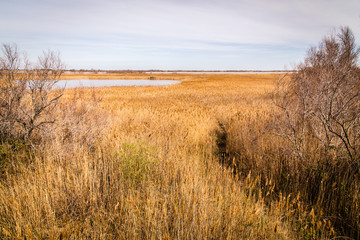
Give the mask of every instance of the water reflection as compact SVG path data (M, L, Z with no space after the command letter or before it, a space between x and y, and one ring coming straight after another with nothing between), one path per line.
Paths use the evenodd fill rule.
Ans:
M101 80L100 80L78 79L74 79L70 80L60 80L56 83L55 87L58 88L67 88L88 87L101 87L122 86L165 86L169 85L178 84L180 83L180 81L170 80L147 80L143 79L139 80L125 80L121 79Z

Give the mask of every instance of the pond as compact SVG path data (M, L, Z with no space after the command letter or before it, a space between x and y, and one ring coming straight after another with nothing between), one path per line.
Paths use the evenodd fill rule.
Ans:
M76 79L71 79L73 80L60 80L56 83L55 87L58 88L66 88L89 87L101 87L124 86L165 86L177 84L181 83L180 81L170 80L148 80L144 79L130 80L119 79L103 80Z

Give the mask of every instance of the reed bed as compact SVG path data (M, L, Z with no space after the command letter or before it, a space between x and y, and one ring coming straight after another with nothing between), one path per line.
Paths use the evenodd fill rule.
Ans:
M68 88L62 100L63 108L56 113L60 116L67 112L67 124L52 125L52 135L36 149L16 148L1 144L3 166L0 184L0 239L173 239L302 239L327 238L334 235L331 224L302 202L301 198L288 197L289 191L282 194L270 181L264 184L259 165L268 166L269 171L275 171L275 166L259 153L267 152L274 139L264 126L271 120L270 114L272 107L270 95L279 74L234 75L230 74L124 74L105 76L110 79L179 79L182 84L163 87L118 87L76 90ZM64 78L75 78L104 79L101 74L86 75L65 75ZM219 133L225 134L225 153L219 151ZM93 103L90 111L86 112L87 103ZM75 97L78 102L68 107ZM314 233L317 227L323 231Z

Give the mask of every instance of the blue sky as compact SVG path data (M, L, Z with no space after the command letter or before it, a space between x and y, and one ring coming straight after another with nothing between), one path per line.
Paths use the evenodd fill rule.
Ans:
M160 69L213 70L241 70L250 69L255 70L290 69L297 63L303 59L309 47L315 45L326 35L339 26L349 26L353 31L358 42L360 38L360 0L60 0L1 0L0 17L0 43L15 43L32 58L40 54L43 49L59 50L67 68L102 69Z

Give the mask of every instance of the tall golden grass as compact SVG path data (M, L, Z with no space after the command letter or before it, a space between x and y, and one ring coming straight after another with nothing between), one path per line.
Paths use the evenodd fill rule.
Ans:
M279 75L275 74L234 75L230 74L112 74L105 75L93 74L89 75L65 75L64 78L117 79L147 79L151 78L181 80L182 84L163 87L116 87L78 90L66 90L58 117L66 113L71 116L66 124L59 124L53 127L53 137L36 150L29 150L1 145L3 167L0 185L0 238L5 239L224 239L266 239L327 238L333 235L331 221L323 218L303 204L300 197L290 198L286 195L274 195L274 185L270 181L263 184L259 174L247 171L261 164L269 167L269 171L275 171L274 167L255 149L260 149L265 152L274 139L263 126L269 120L272 107L270 94ZM218 144L219 134L222 130L226 131L226 161L235 160L231 164L220 161ZM94 96L101 99L91 111L84 113L85 105L93 100ZM78 102L76 108L67 107L75 95ZM235 154L239 154L258 161L248 161ZM72 128L71 121L83 123ZM246 177L241 177L240 171L246 173ZM266 192L259 189L264 184Z

